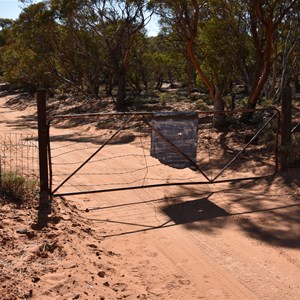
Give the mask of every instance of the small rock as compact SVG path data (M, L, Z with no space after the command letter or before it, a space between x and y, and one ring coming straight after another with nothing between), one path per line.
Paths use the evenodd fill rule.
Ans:
M99 270L98 275L100 278L104 278L105 276L105 272L104 271L100 271Z
M80 294L75 294L72 299L72 300L79 299L80 298Z
M110 285L109 282L104 282L103 285L107 287L111 286Z
M32 282L35 283L39 282L40 280L40 278L38 277L34 277L33 279L32 277Z
M15 231L20 234L26 234L30 232L26 229L19 229Z

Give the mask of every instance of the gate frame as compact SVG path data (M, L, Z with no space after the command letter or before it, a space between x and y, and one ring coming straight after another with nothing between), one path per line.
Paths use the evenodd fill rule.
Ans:
M277 108L269 107L270 108L252 109L243 109L231 111L196 111L198 115L231 114L248 112L251 113L262 111L274 111L273 115L263 124L256 133L246 144L222 169L214 178L210 179L207 176L195 162L185 155L182 151L160 132L153 128L146 118L146 116L153 116L155 112L148 112L98 113L77 114L67 115L57 115L50 118L46 124L47 135L47 151L49 174L49 187L47 184L47 191L50 198L77 195L91 194L98 193L120 191L169 186L189 185L212 184L230 182L236 182L248 180L255 180L272 176L278 172L278 144L280 128L280 112ZM188 182L164 183L139 186L113 188L87 191L83 191L64 193L56 193L59 189L98 153L116 136L123 130L125 126L137 116L141 117L144 122L154 130L169 144L177 151L186 158L192 162L197 169L208 181ZM96 150L93 154L65 179L53 190L52 187L52 181L53 175L51 154L50 139L50 133L51 121L59 119L72 119L98 117L99 118L106 116L127 116L129 117L119 129ZM277 127L274 152L275 158L275 169L273 173L267 175L247 177L217 180L222 173L241 155L275 117L277 117Z

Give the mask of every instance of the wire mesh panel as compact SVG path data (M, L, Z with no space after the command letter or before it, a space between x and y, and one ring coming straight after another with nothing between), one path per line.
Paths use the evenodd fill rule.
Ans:
M0 177L4 176L4 174L13 174L31 178L36 178L38 174L38 147L37 140L32 135L15 133L0 133Z
M50 143L51 153L50 157L51 185L52 194L57 195L79 194L150 187L163 185L196 184L206 184L268 175L276 171L276 154L278 127L278 111L267 110L265 111L256 111L250 123L246 125L239 122L240 112L226 112L226 122L222 128L215 128L213 124L214 112L198 112L198 141L196 161L190 168L178 169L161 162L151 155L151 141L153 129L152 122L154 116L150 113L97 114L69 116L58 116L50 120L58 130L52 127L50 134ZM180 148L177 154L185 160L195 162ZM177 147L162 133L162 137L173 147ZM75 123L79 131L71 128Z

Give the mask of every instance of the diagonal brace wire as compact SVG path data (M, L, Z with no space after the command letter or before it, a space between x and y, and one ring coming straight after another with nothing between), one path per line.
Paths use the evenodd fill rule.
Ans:
M270 118L257 132L243 148L227 163L223 168L212 180L213 183L229 166L242 154L255 139L266 127L275 117L276 115L277 117L278 112L276 111Z
M81 169L96 155L110 142L114 139L135 116L136 115L133 115L127 120L126 121L116 132L99 147L95 152L74 171L61 183L56 187L52 193L53 194L60 188L70 179Z

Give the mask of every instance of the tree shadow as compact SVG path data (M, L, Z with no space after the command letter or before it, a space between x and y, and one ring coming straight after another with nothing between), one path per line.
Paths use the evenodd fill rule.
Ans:
M220 217L228 216L229 214L223 209L212 202L207 198L202 198L196 200L186 201L167 206L163 207L162 211L172 219L174 223L178 225L187 224L199 221L209 219Z
M154 225L146 228L135 230L125 230L120 233L111 234L106 237L114 237L147 231L165 229L176 226L181 226L190 231L198 231L207 234L215 234L221 230L225 230L234 223L240 231L248 237L273 246L296 249L300 247L300 207L299 194L289 195L294 197L287 202L281 201L282 195L271 194L271 185L279 178L284 182L284 176L281 174L268 179L263 179L264 185L259 187L256 191L251 188L262 183L257 180L247 184L237 182L224 189L219 189L214 192L204 191L201 193L195 189L183 187L181 192L171 197L162 199L133 203L121 204L125 206L139 205L155 201L163 214L168 218L158 226ZM222 194L226 194L231 195L226 200L218 201ZM275 200L270 201L269 197L274 197ZM298 182L297 178L293 183ZM99 209L106 209L106 206ZM101 221L108 222L106 219ZM109 220L113 222L117 220Z
M299 176L300 172L300 168L295 168L282 173L267 177L261 180L251 182L248 186L246 191L232 200L237 204L238 201L244 211L243 213L236 213L236 215L242 217L239 223L242 230L250 237L272 245L290 248L300 248L300 180ZM267 206L264 202L268 202ZM247 196L247 189L249 194Z
M247 235L253 239L256 239L268 244L275 246L298 249L300 246L300 203L298 204L290 205L278 207L266 210L261 210L243 213L246 215L260 213L265 213L259 218L244 218L240 224L240 226Z
M70 134L59 134L61 135L57 135L51 136L51 142L62 142L83 143L91 143L97 145L102 145L106 142L108 141L107 137L96 136L85 136ZM127 133L126 135L122 134L116 135L113 139L109 141L108 145L114 145L127 144L133 142L136 138L137 137L133 134L129 134Z
M162 208L162 211L176 224L173 226L179 225L183 225L187 230L194 231L199 231L204 232L208 234L214 233L219 230L226 226L226 217L230 215L228 212L205 197L200 199L184 201L182 202L169 205Z
M225 230L228 223L234 221L244 233L252 239L255 239L268 244L288 248L300 248L300 203L285 205L275 204L268 208L259 207L259 202L262 199L253 199L251 205L247 204L243 205L243 195L240 195L240 199L234 199L234 201L239 201L240 206L245 208L241 212L230 212L232 203L229 203L228 208L225 209L207 198L203 198L196 200L182 202L169 205L162 208L162 211L177 225L182 225L188 230L199 231L207 233L215 233L222 228Z

